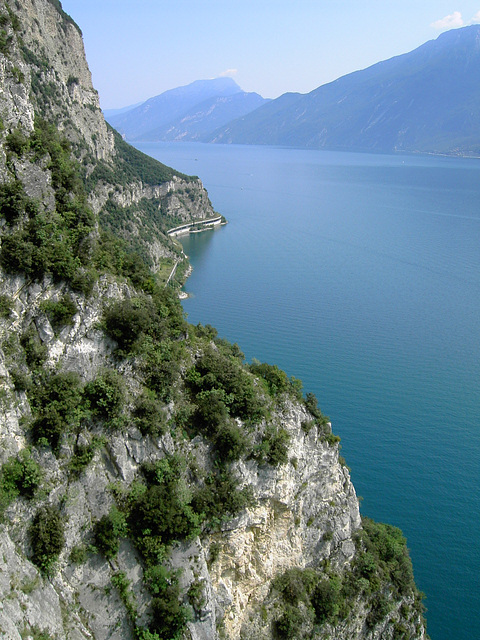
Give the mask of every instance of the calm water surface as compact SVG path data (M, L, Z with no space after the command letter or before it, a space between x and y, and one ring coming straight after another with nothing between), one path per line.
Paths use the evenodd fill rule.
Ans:
M145 152L186 173L200 175L216 209L230 221L222 230L193 235L182 241L195 269L185 288L193 295L183 304L191 322L215 325L222 336L239 343L247 357L275 363L304 382L304 390L316 393L323 412L332 418L334 432L340 435L357 493L363 497L362 514L400 526L408 538L418 587L426 592L428 630L433 640L480 640L480 428L479 423L480 361L480 160L337 153L274 148L154 143L138 145Z

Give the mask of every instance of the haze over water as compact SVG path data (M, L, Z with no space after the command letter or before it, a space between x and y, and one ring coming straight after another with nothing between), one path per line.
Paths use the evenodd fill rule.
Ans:
M334 433L339 434L357 493L363 497L362 514L402 527L411 551L417 584L426 594L428 631L433 640L472 640L480 638L480 598L477 579L480 574L480 427L479 423L480 367L480 160L358 154L273 148L170 143L137 144L140 149L183 172L201 176L216 209L230 221L222 230L187 236L182 242L195 270L185 286L193 297L183 304L191 322L214 325L222 336L239 343L249 361L254 357L277 365L303 381L305 391L314 391L324 412L332 419Z

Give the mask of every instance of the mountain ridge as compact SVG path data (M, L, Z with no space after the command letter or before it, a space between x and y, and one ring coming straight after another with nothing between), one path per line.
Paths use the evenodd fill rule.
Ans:
M107 121L128 140L137 141L156 141L173 139L192 140L201 140L216 128L235 118L255 109L267 101L258 94L243 92L231 77L224 77L208 80L198 80L187 85L168 90L159 95L149 99L137 107L121 114L106 115Z
M412 51L349 74L295 98L283 96L216 131L207 141L219 143L262 144L344 150L394 152L398 151L438 153L477 154L480 150L479 68L480 52L479 46L480 25L473 25L445 33Z

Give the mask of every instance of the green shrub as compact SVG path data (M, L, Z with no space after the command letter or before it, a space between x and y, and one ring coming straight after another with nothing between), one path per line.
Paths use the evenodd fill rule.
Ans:
M31 452L27 449L23 449L16 457L11 457L2 465L1 474L1 479L2 489L12 490L25 497L31 498L40 484L41 478L41 471L39 465L31 456Z
M129 353L132 349L137 341L150 329L155 319L155 310L152 302L147 299L135 298L113 302L104 312L104 323L107 334L116 341L120 350L124 353Z
M155 634L162 640L173 640L181 638L186 625L190 618L188 609L181 602L181 596L177 572L169 571L162 565L157 565L145 571L145 581L150 591L155 596L152 600L152 623L148 632ZM143 640L151 637L150 635L138 635Z
M311 569L300 569L295 567L285 571L283 574L276 576L272 584L275 589L280 592L285 602L295 605L300 601L304 602L308 602L311 594L317 582L317 575L315 571Z
M66 325L72 324L73 318L77 312L77 307L70 295L65 295L58 301L49 300L43 301L40 305L41 310L45 312L54 330L57 331Z
M317 584L313 592L311 600L315 611L316 618L319 623L327 622L334 623L339 613L341 598L341 583L337 576L331 576L320 580Z
M147 627L138 627L138 625L135 629L135 640L161 640L159 635L155 632L150 631Z
M94 528L94 533L95 545L101 553L108 559L115 557L119 549L120 538L127 536L128 530L125 515L113 505L108 515L104 515L96 524Z
M195 579L191 584L189 588L187 593L188 599L191 605L196 612L200 613L206 601L205 596L205 586L202 580Z
M0 210L5 219L8 224L11 224L18 220L25 212L25 210L27 199L22 182L17 179L13 180L13 181L0 185Z
M17 83L22 84L24 83L25 77L23 72L16 66L14 66L11 70L12 76L16 79Z
M146 389L136 398L134 406L134 423L143 435L151 435L156 437L165 432L165 426L166 428L164 413L162 412L160 404L152 391Z
M165 555L165 546L176 540L182 540L198 534L202 518L192 507L192 495L184 478L186 467L184 458L177 455L170 455L153 463L146 463L141 467L147 484L134 484L125 503L129 511L128 522L136 545L149 565L158 563Z
M8 57L10 51L11 45L13 41L13 37L10 35L8 35L5 29L0 29L0 53Z
M200 323L192 327L194 335L198 337L207 339L208 340L214 340L218 335L217 329L208 324L204 326Z
M29 531L32 548L32 560L37 566L43 574L47 574L51 571L52 567L62 550L64 545L64 524L61 516L57 508L53 505L49 505L38 510L30 527Z
M170 400L174 391L175 383L179 377L181 362L183 358L183 346L181 342L174 341L166 337L161 340L154 340L148 335L143 342L141 351L143 358L143 364L142 369L146 379L147 386L160 398L166 402Z
M10 457L2 466L0 470L0 516L2 516L5 509L20 495L28 498L32 498L41 481L41 471L39 465L32 459L29 449L24 449L16 456Z
M261 462L266 462L274 466L279 466L288 462L288 449L290 441L290 436L287 430L282 427L277 428L272 425L267 425L261 442L254 452L254 456Z
M13 383L15 391L19 392L26 391L30 388L30 379L28 375L19 369L11 369L9 373Z
M354 566L356 573L362 577L367 578L372 586L370 591L375 592L378 582L391 582L396 592L400 595L410 595L416 592L411 561L406 545L406 541L400 529L387 524L377 523L367 518L362 518L363 531L359 535L360 540L364 547L364 552L358 555L358 559Z
M221 351L210 348L197 360L194 368L189 371L187 377L187 382L197 400L200 392L217 390L224 393L222 400L227 407L232 416L240 417L245 420L258 420L263 414L263 407L254 386L253 379L245 370L236 357L224 355Z
M254 360L250 366L250 371L256 375L261 377L266 381L269 392L273 397L289 391L291 387L290 381L286 373L275 365L271 365Z
M307 392L305 399L305 405L307 409L314 417L319 419L323 417L321 412L318 406L318 402L316 396L312 392Z
M325 440L330 446L334 446L334 445L339 443L341 440L340 436L332 434L333 433L328 433L324 435Z
M24 350L26 362L30 369L35 370L42 366L46 359L48 354L48 350L46 346L42 344L39 338L38 333L32 323L25 332L20 336L20 343Z
M69 469L73 474L75 476L79 476L84 469L88 466L93 459L97 450L104 446L106 438L94 436L89 444L85 445L80 444L76 444L74 448L74 453L69 462Z
M146 491L137 498L131 508L129 519L130 526L138 541L145 535L151 535L156 537L164 544L198 535L201 519L191 506L192 498L184 480L173 474L170 464L172 457L168 457L164 466L157 466L155 471L149 469L147 475L151 482Z
M277 637L286 640L293 640L304 636L302 629L306 622L304 613L297 608L289 604L284 606L284 611L280 618L274 622L274 627Z
M10 317L13 307L13 300L8 296L4 294L0 294L0 317L4 318L6 319Z
M36 415L31 428L34 442L48 441L54 452L58 451L60 439L63 434L77 425L83 414L83 409L81 401L81 391L80 380L77 374L72 372L66 372L53 375L43 375L36 381L36 385L31 389L30 398Z
M85 544L79 544L72 548L69 558L73 564L82 564L86 562L88 555L88 550Z
M239 489L237 480L228 469L224 469L215 473L211 473L205 478L204 485L196 490L193 498L192 505L196 512L204 515L209 522L214 525L227 518L234 517L241 511L246 508L254 506L255 501L251 485Z
M195 399L196 405L196 410L194 416L195 422L202 432L213 437L217 432L220 426L228 420L229 414L229 410L227 406L230 402L229 398L223 389L211 389L202 391L197 394Z
M222 461L232 461L237 460L246 454L249 448L249 441L242 428L232 421L227 421L220 425L216 432L214 441L216 449Z
M85 385L84 394L94 412L101 418L105 420L111 420L118 417L124 405L125 397L125 386L122 378L114 369L103 369L95 379Z
M17 129L12 132L6 136L6 148L12 153L20 157L26 152L29 146L29 140L20 129Z
M388 614L392 610L392 605L386 596L381 593L377 593L373 598L371 608L366 618L367 627L371 628L380 622L383 621Z
M118 572L112 576L112 583L117 589L121 599L132 621L134 621L137 616L137 607L134 595L130 588L130 582L127 578L125 572Z

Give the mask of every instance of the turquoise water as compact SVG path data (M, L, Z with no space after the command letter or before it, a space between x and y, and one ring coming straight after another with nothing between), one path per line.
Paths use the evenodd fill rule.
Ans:
M341 436L343 449L365 515L400 526L407 537L419 588L426 593L428 630L433 640L475 640L480 638L480 516L480 435L478 403L480 388L480 160L338 153L257 147L154 143L138 145L144 151L183 172L200 175L217 210L226 216L230 224L219 230L191 236L182 241L195 269L185 288L193 295L183 304L191 322L216 325L221 335L240 344L247 357L275 363L303 381L305 390L315 392L323 412L332 418L334 432Z

